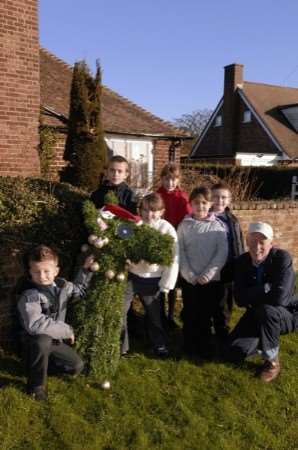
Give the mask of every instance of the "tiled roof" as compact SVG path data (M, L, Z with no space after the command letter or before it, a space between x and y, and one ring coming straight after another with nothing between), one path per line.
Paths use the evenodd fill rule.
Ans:
M298 104L298 88L293 88L281 86L258 83L246 82L243 83L243 93L263 122L288 156L292 158L298 157L298 135L285 119L279 110L280 106L285 106L291 104Z
M188 134L169 123L157 117L123 97L104 86L102 96L102 116L105 133L120 133L134 135L146 135L160 137L174 137L189 138ZM44 115L43 120L46 124L57 126L63 126L68 116L69 110L69 101L72 73L72 67L55 56L45 49L40 49L41 99L42 108L46 108L49 114Z

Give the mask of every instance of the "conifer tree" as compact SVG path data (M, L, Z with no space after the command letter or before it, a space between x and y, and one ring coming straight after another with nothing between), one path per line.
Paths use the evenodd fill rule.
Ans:
M107 157L107 147L105 142L101 118L101 96L102 92L101 69L99 62L97 60L97 68L95 77L92 76L86 62L82 61L75 64L73 74L70 103L69 124L69 128L64 157L69 162L69 166L65 169L62 177L64 181L67 181L89 191L93 190L97 187L99 178L102 173Z

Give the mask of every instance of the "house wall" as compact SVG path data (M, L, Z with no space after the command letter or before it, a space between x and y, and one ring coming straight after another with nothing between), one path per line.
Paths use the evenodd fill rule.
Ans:
M164 165L169 162L169 154L172 141L168 140L154 140L150 139L116 136L109 135L105 137L109 147L116 154L120 154L128 159L132 166L132 187L143 187L138 172L144 172L143 181L144 179L150 187L154 178L159 176L161 170ZM50 169L51 177L54 181L59 179L59 171L67 164L63 158L67 130L58 130L56 133L56 141L53 148L54 152L54 157ZM179 144L175 149L175 162L180 163L181 146ZM145 156L141 157L142 153Z
M1 129L0 142L0 176L8 175L37 176L40 172L38 153L39 132L38 134L40 102L39 67L38 0L0 0L0 61L1 65L0 76L0 125Z
M172 141L166 140L156 140L154 143L154 179L159 178L161 170L162 170L163 166L169 162L170 148ZM180 165L181 145L178 145L175 149L175 162Z
M242 202L234 205L234 212L239 219L245 235L249 222L262 221L270 223L274 229L275 235L275 243L282 248L286 249L293 255L294 267L298 272L298 223L297 219L298 207L298 202ZM13 289L17 280L23 272L20 264L21 256L23 250L22 243L17 244L7 243L4 245L0 246L0 346L5 346L8 342L12 340L12 327L15 322L14 318L14 314L16 310L16 301L13 293Z
M239 108L237 117L236 128L237 132L236 141L236 149L237 153L252 153L261 154L259 153L268 154L276 154L278 150L268 135L264 130L252 113L251 122L243 123L243 116L244 112L247 108L243 101L239 98Z

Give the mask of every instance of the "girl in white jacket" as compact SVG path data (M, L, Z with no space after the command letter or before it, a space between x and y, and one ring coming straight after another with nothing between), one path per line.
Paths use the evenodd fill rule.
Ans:
M180 271L182 278L183 312L182 310L184 345L186 353L197 353L201 356L209 356L210 348L210 338L212 334L212 320L223 294L223 285L220 279L220 272L226 261L228 254L228 248L226 234L224 226L209 210L212 205L211 198L211 190L203 186L199 186L193 190L190 196L190 201L193 211L192 215L186 216L178 228L178 235L180 255Z
M140 207L140 213L144 222L164 234L168 234L172 236L174 240L173 253L173 263L168 267L160 266L156 264L149 264L144 261L137 264L131 264L129 268L128 284L125 296L125 302L121 353L126 354L129 349L129 343L127 327L127 313L135 294L139 295L144 306L147 317L148 333L154 351L157 356L163 357L168 356L168 352L165 335L161 322L161 317L160 294L169 292L175 285L177 279L179 267L178 264L178 250L177 235L173 226L168 222L162 218L164 211L164 206L162 198L159 194L153 193L143 197Z

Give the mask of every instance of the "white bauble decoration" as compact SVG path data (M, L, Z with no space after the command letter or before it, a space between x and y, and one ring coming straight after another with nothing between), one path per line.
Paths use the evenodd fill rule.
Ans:
M106 278L111 280L112 279L115 277L115 272L112 270L107 270L105 273Z
M104 245L107 245L109 242L109 238L107 237L106 236L103 240Z
M93 234L91 234L90 236L89 234L88 241L90 244L94 244L94 243L98 238L99 237Z
M90 268L92 272L96 272L99 271L100 266L99 265L97 262L93 262L90 267Z
M95 240L94 245L96 248L102 248L104 245L104 240L103 240L100 238L99 238Z
M118 273L116 277L118 281L124 281L125 279L125 274L123 273Z
M110 381L106 380L105 381L101 383L101 387L103 390L107 390L110 389L111 386Z
M81 252L86 253L89 249L89 248L88 244L83 244L81 247Z

